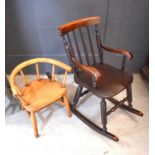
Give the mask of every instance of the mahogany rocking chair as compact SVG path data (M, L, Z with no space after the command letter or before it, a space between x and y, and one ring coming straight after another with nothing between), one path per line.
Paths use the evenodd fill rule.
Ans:
M45 58L35 58L23 62L14 68L10 76L10 83L12 91L14 96L18 98L21 104L21 108L26 110L26 111L29 115L31 119L34 130L34 133L35 137L38 137L38 132L37 123L35 115L35 111L36 112L50 105L55 102L59 103L64 106L66 107L67 113L70 118L71 114L69 102L68 103L66 88L65 83L67 75L67 73L71 71L71 67L64 63L53 59ZM34 65L36 69L37 77L37 79L29 82L24 74L23 69L29 66ZM40 63L47 63L51 65L52 70L52 74L50 76L48 73L48 78L42 78L40 77L39 66ZM55 66L57 66L61 68L65 71L63 81L61 82L56 81L55 76ZM22 89L16 81L16 76L19 72L20 73L24 83L24 87Z
M78 85L74 99L73 103L71 105L71 109L74 114L90 127L99 133L115 141L119 141L118 137L107 131L107 116L117 109L119 107L126 110L139 116L143 116L143 113L133 108L132 103L132 95L131 84L133 80L133 75L125 71L124 72L126 61L126 56L130 61L133 56L129 51L116 49L111 48L104 45L101 41L99 30L100 16L94 16L96 17L91 17L79 19L60 26L59 29L60 36L62 36L65 49L69 61L73 69L75 81ZM101 98L100 106L101 112L101 121L103 126L101 128L87 118L81 113L78 110L76 105L78 104L79 98L88 93L91 92L95 95ZM103 58L104 51L105 51L117 54L122 54L122 66L120 70L108 64L104 63ZM116 100L114 96L121 92L126 89L127 95L125 98L120 101ZM106 100L108 100L115 105L108 112L106 106ZM96 40L94 42L91 37L92 36L90 28L94 28L95 32L95 36ZM82 88L86 88L86 90L82 92ZM124 104L127 100L128 105ZM87 36L87 40L83 39ZM96 50L94 45L94 44L96 45Z

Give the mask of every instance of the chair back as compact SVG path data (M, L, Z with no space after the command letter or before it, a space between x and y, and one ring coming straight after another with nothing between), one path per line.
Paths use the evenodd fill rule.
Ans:
M16 76L19 74L21 74L22 79L24 83L24 86L28 85L29 83L24 73L23 69L31 65L34 65L35 67L37 78L37 80L40 80L41 79L40 75L39 66L40 63L46 63L51 64L52 72L52 81L56 80L55 79L55 66L57 66L64 69L65 71L64 75L63 84L64 84L66 79L67 73L71 71L71 67L66 64L64 64L64 63L54 59L46 58L36 58L32 59L25 61L21 63L13 69L13 70L10 75L9 82L10 80L10 85L14 96L15 95L21 95L20 87L19 86L16 82Z
M72 61L73 58L75 58L80 61L79 62L83 64L92 65L98 63L98 62L103 63L103 54L101 46L101 40L99 30L99 24L101 20L99 16L94 16L96 17L92 17L84 18L69 22L69 23L59 26L59 32L63 39L64 46L69 60L72 67L76 70Z

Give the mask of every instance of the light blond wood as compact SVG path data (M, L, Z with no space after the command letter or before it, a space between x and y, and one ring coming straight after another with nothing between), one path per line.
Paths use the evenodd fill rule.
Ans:
M63 96L63 97L66 109L68 117L71 117L72 115L70 108L70 103L69 105L68 99L66 95Z
M86 26L91 25L99 24L101 20L99 16L95 16L93 17L89 17L76 20L70 22L66 24L59 26L59 29L60 35L63 35L69 32L79 28L82 27Z
M27 79L26 76L25 76L23 71L21 70L20 69L20 73L22 77L24 84L27 85L28 81L27 83Z
M39 136L38 132L37 123L36 119L35 114L34 112L31 112L30 115L33 127L34 131L35 137L38 137Z
M53 64L57 66L66 70L68 71L66 72L70 72L72 69L70 66L60 61L54 59L46 58L36 58L32 59L25 61L14 68L12 72L11 71L10 79L10 83L13 94L14 95L18 94L16 87L15 81L15 77L19 71L23 68L24 68L33 64L40 63L48 63L53 65Z
M29 104L24 106L25 109L29 111L34 111L34 112L42 109L43 108L48 106L60 99L62 97L63 97L66 92L66 88L61 86L63 85L62 84L58 82L51 82L50 80L46 79L41 79L40 81L36 80L35 80L26 87L22 89L22 99L28 101L26 102L31 104Z
M45 58L35 58L37 59L32 59L24 62L20 64L16 67L14 69L11 73L10 78L10 83L12 91L15 97L17 97L20 101L22 108L25 109L30 116L34 130L34 134L37 138L38 137L37 120L36 122L35 112L36 112L56 102L66 107L67 115L71 117L71 112L70 110L69 103L66 96L66 91L65 83L67 75L68 72L71 71L71 67L59 61L53 59ZM37 78L37 79L30 82L23 88L19 88L18 84L15 81L16 75L20 72L22 77L25 84L27 84L27 80L22 70L24 68L35 63L36 68ZM38 63L48 63L52 64L52 81L46 78L40 78L39 68ZM54 79L55 73L55 66L58 66L66 70L65 71L64 77L62 83L59 82Z
M14 86L15 87L11 87L13 93L14 92L14 91L18 93L15 95L19 94L17 95L22 95L21 92L21 90L17 84L16 86L16 82ZM15 94L13 94L13 95L14 95Z
M65 106L65 104L62 99L59 100L55 102L58 102L60 105Z
M67 71L65 71L63 80L62 85L65 86L67 75Z
M36 71L38 80L40 80L40 76L39 67L38 63L36 63Z

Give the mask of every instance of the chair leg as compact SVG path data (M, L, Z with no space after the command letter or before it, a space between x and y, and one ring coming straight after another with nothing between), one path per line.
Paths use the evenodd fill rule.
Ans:
M69 102L68 103L68 99L66 95L64 95L63 98L65 105L68 117L71 117L72 115Z
M127 91L127 97L128 105L131 109L132 107L132 89L131 85L126 89Z
M39 135L38 132L37 123L36 119L35 114L36 113L32 112L30 114L33 127L34 131L35 138L36 137L40 136Z
M102 99L100 103L101 115L101 119L103 127L103 130L107 130L106 126L107 122L107 117L106 113L107 109L106 107L106 103L105 99Z
M77 88L75 96L73 101L73 105L71 106L75 107L76 107L76 106L78 103L80 96L80 95L82 91L83 87L79 86L77 87L79 88Z
M119 140L118 137L117 137L109 132L107 130L107 126L106 128L107 122L107 108L105 99L103 98L100 103L101 115L101 119L103 127L103 129L102 127L103 133L102 134L111 139L115 141L118 141Z
M131 85L126 89L127 91L127 96L128 104L128 108L127 106L126 108L124 104L124 110L125 109L140 116L143 116L143 113L142 112L138 110L133 108L132 103L132 89Z

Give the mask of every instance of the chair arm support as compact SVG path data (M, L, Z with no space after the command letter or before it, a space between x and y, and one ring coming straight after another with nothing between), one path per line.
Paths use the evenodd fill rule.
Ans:
M91 76L93 81L92 80L93 87L96 87L97 86L97 82L101 75L99 71L94 67L82 64L78 63L80 62L74 58L72 58L72 60L76 67L80 69L85 72Z
M107 51L115 53L122 54L128 57L130 61L133 57L132 53L126 50L115 49L108 47L103 44L101 44L101 47Z

